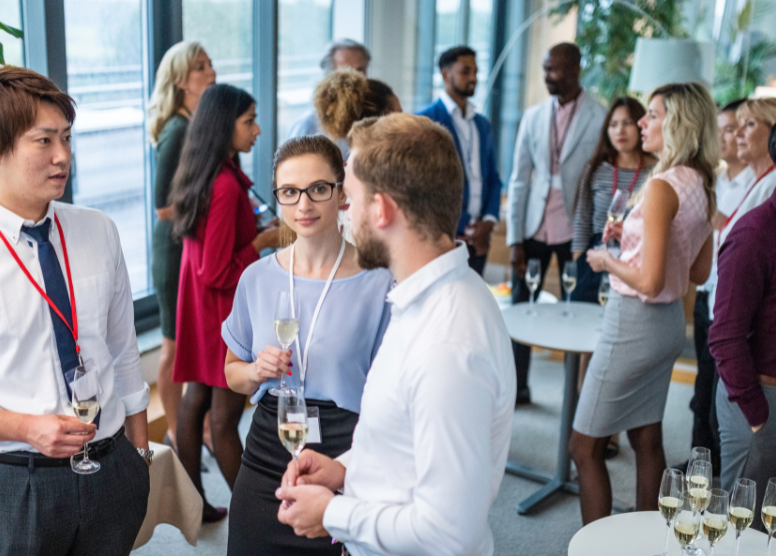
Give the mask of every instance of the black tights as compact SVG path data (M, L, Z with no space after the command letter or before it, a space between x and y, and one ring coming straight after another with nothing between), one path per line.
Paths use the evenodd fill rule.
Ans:
M243 448L238 431L238 424L244 408L246 396L218 387L213 387L200 383L188 383L181 404L176 433L178 453L180 460L198 491L204 496L201 477L201 452L203 440L203 426L205 415L209 409L211 424L214 454L220 469L230 488L233 489L241 463Z
M609 438L595 438L573 431L569 448L579 474L580 501L583 523L586 525L591 522L610 515L612 506L612 494L609 476L605 461L605 452ZM662 440L662 423L659 422L627 431L628 438L635 452L637 465L637 511L656 511L662 474L666 466Z

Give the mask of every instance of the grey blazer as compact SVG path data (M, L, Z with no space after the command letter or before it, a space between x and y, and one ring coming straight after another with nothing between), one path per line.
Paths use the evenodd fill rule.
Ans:
M520 125L514 154L513 171L508 188L507 227L507 245L514 245L534 236L541 226L551 184L550 163L550 132L553 96L542 103L527 109ZM579 176L594 152L607 111L604 107L588 94L584 93L561 153L560 167L564 202L570 222L574 221L573 206Z

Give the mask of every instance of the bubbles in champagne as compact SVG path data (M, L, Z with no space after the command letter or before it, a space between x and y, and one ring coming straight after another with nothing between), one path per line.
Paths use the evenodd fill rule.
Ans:
M703 532L710 543L714 544L720 540L726 534L728 525L727 518L716 516L708 516L704 518L703 527Z
M676 514L678 508L681 502L678 498L669 496L665 496L660 498L658 503L661 515L668 521L672 520Z
M734 526L736 530L741 532L747 529L753 521L755 513L747 508L739 507L732 507L729 512L730 521Z
M772 533L776 530L776 506L763 506L762 511L762 520L766 530Z
M675 535L679 543L684 547L691 544L697 536L700 530L700 523L677 520L674 525L674 529Z

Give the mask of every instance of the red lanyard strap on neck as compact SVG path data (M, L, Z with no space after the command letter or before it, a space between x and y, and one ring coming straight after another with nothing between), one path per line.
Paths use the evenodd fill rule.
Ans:
M637 168L628 188L628 193L631 194L639 177L642 167L641 159ZM616 192L618 184L618 166L616 160L613 166L613 180L612 197Z
M62 313L30 273L3 233L0 231L0 237L8 249L14 259L25 275L39 293L47 302L50 307L60 318L72 334L76 345L76 352L80 355L80 347L78 343L78 327L76 305L67 249L63 231L56 213L54 217L63 251L72 310L71 312L73 324L72 328Z
M776 167L775 165L771 165L769 169L757 179L747 192L741 201L738 206L734 211L727 219L724 224L722 228L723 230L728 226L735 216L749 195L755 188L761 180L771 173Z

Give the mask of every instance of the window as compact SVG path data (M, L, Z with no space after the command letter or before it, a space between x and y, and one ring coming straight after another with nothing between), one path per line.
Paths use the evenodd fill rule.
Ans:
M278 115L277 121L278 143L285 141L291 126L299 117L312 108L312 95L315 87L322 75L319 63L325 53L326 45L332 40L332 0L279 0L278 61L278 89L277 93Z
M478 84L475 96L473 100L479 110L483 110L485 106L484 94L492 63L491 58L491 50L493 39L493 0L470 0L470 8L468 34L468 45L477 52L478 75Z
M150 212L145 160L144 107L142 56L141 0L65 0L65 28L67 55L68 92L79 105L73 132L74 161L72 175L74 204L95 208L108 215L118 227L134 298L143 297L150 292Z
M183 0L183 35L185 40L193 40L201 43L212 60L218 83L227 83L243 89L253 95L253 0ZM240 155L241 165L244 172L253 179L253 152Z
M433 98L438 99L440 94L444 87L441 74L438 65L439 56L446 50L460 43L458 38L459 16L461 0L437 0L436 7L436 17L435 46L434 53Z
M23 41L3 32L0 32L0 44L2 44L6 64L11 65L20 66L24 66L23 51ZM4 3L3 11L0 15L0 21L5 24L18 29L22 29L21 7L19 1L15 0L6 0Z

